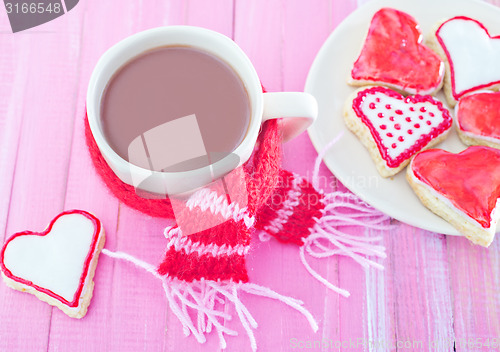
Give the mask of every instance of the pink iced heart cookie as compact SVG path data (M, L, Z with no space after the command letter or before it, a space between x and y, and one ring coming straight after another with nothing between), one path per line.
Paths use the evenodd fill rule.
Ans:
M500 36L492 37L486 27L479 21L463 16L459 16L450 19L439 25L429 43L440 55L446 62L446 77L444 87L448 102L454 106L459 99L467 93L485 88L495 89L500 87Z
M464 96L459 101L455 108L455 114L457 121L457 130L460 137L463 142L468 145L484 145L500 149L500 92L480 91L480 92Z
M373 17L362 50L352 69L351 74L350 84L360 86L358 85L372 84L388 86L412 94L431 94L440 89L444 75L444 64L437 54L422 44L422 34L415 19L406 13L390 8L382 8Z
M413 189L424 205L450 223L474 243L487 247L493 240L499 215L497 209L500 196L500 150L483 146L471 146L457 155L440 149L428 150L418 154L412 161L407 172L407 178Z
M70 317L82 318L86 313L92 297L94 284L93 279L99 255L104 245L105 235L100 221L93 215L87 212L79 210L64 211L53 219L45 231L39 233L27 231L14 234L4 245L0 255L0 266L5 283L10 287L17 290L33 294L39 299L59 308Z
M344 116L347 127L358 137L368 150L376 165L378 171L382 176L387 177L394 175L404 168L408 163L411 157L425 148L429 148L444 139L452 124L452 119L447 109L443 107L442 103L429 96L422 96L418 95L405 97L395 91L378 86L358 90L347 100L344 110Z

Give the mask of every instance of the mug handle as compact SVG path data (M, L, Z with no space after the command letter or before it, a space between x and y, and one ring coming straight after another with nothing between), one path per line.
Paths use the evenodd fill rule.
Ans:
M263 93L264 101L263 118L262 122L272 119L283 118L282 124L283 138L284 143L296 137L308 128L315 120L318 114L318 105L316 100L311 94L303 92L273 92L271 93Z

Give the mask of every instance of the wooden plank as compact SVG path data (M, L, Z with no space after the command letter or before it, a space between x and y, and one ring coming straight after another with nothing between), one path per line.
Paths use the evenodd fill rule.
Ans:
M453 345L445 343L454 339L453 324L452 300L449 289L449 268L447 262L446 236L430 233L404 224L400 225L390 233L390 244L388 261L392 262L392 272L385 272L392 277L389 282L394 295L392 303L394 307L395 333L395 341L399 343L411 343L412 348L431 350L434 343L441 343L439 351L453 351Z
M389 351L395 349L387 344L384 346L383 341L387 342L396 340L395 304L393 304L397 287L392 281L394 269L393 261L389 258L383 260L379 259L376 261L385 266L383 271L376 268L372 267L365 271L365 287L366 291L365 296L363 324L365 328L361 337L364 341L364 351ZM391 239L392 233L381 233L381 231L369 231L369 236L383 236L383 240L380 244L386 246L386 251L391 252Z
M336 341L358 341L366 336L366 324L363 323L366 319L366 293L364 271L359 265L351 259L346 257L334 258L337 262L338 279L338 286L350 292L350 298L338 297L338 311L330 313L330 320L336 319L338 332L329 334L330 338ZM334 28L349 14L357 7L357 3L351 0L342 2L334 1L330 4L331 17L330 22ZM354 235L364 236L365 229L357 227L352 229Z
M132 17L135 10L129 5L124 3L116 8L113 2L86 1L78 5L73 11L80 12L84 20L80 35L81 41L80 56L78 61L79 81L75 84L77 101L70 115L74 120L73 143L70 149L71 155L65 201L65 209L78 208L92 212L101 220L106 231L106 248L113 250L116 248L116 231L118 212L118 202L108 191L95 172L84 140L84 124L86 92L89 78L95 64L102 53L114 43L131 33L133 29L128 18ZM58 311L54 311L51 321L50 330L48 350L69 350L81 345L85 350L109 350L112 339L108 322L113 313L114 305L111 288L115 263L112 259L101 256L96 273L94 295L87 316L80 321L70 319Z
M233 0L215 1L203 1L199 0L181 1L176 0L169 2L168 11L166 15L167 23L171 25L190 25L202 27L217 31L229 37L233 37ZM193 351L216 350L218 349L219 340L215 332L207 336L207 342L204 344L199 344L193 336L184 337L181 325L175 315L167 313L166 325L169 327L164 337L164 350L170 351L185 350ZM239 331L240 337L236 338L232 337L226 337L229 349L245 351L245 349L239 349L242 340L248 346L244 332L239 325L237 317L235 315L233 321L228 323L232 329ZM163 254L165 243L164 241L154 252ZM159 228L155 235L163 236ZM133 216L128 220L133 222L136 216ZM234 316L236 312L227 309ZM162 304L167 305L165 298Z
M316 1L309 3L299 1L287 2L285 8L284 37L282 53L283 61L283 91L303 91L308 72L317 53L334 28L333 17L333 11L334 1ZM283 333L282 343L285 347L291 338L295 338L299 341L305 343L315 341L336 341L341 339L341 332L340 305L344 298L331 291L315 279L307 272L298 258L297 249L293 251L284 252L283 266L285 282L284 287L295 297L302 299L307 307L319 322L319 331L315 334L304 319L299 316L288 315L288 319L292 319ZM283 167L305 176L310 179L317 154L312 146L306 133L283 145ZM335 285L342 286L340 282L340 259L336 257L315 260L311 258L307 259L317 272ZM322 167L320 173L321 187L327 191L332 190L332 179L331 174L326 168ZM344 3L338 3L339 11L344 11Z
M185 24L202 27L216 31L225 35L233 39L234 25L233 17L234 15L234 0L214 0L210 1L202 0L190 0L186 2L186 12L187 14Z
M112 314L107 317L106 325L109 329L109 340L111 350L137 350L142 349L158 351L163 349L166 326L167 304L160 281L144 271L135 268L128 263L120 262L114 262L113 282L108 282L108 288L111 292ZM152 219L121 204L116 237L116 250L128 253L151 264L159 263L161 259L166 240L163 236L163 229L169 222L165 220Z
M236 2L235 39L247 53L254 64L264 86L270 91L303 90L306 76L314 56L331 29L331 15L329 9L330 1L313 1L314 5L297 1L281 2ZM255 301L255 317L260 323L257 335L261 350L288 350L296 344L328 337L337 332L338 295L330 293L324 286L309 275L299 260L298 247L291 245L286 246L272 241L268 243L256 243L256 249L248 262L255 277L254 282L267 286L278 292L303 300L306 307L320 322L320 331L315 335L306 320L296 311L276 302L265 303L262 299ZM312 169L312 163L314 156L301 165L309 157L315 154L311 147L298 150L293 148L293 142L289 142L292 147L285 148L285 167L293 164L293 170L303 174ZM313 263L321 273L333 282L337 282L336 271L336 260L332 259L327 266L324 260ZM267 308L257 310L259 303ZM252 27L253 32L247 30ZM276 317L270 321L271 316Z
M222 1L181 0L136 2L122 2L87 0L63 17L25 33L0 33L1 52L0 109L0 232L2 237L24 229L41 230L61 209L82 208L93 212L103 221L108 237L106 248L125 251L153 264L160 260L166 242L161 233L167 222L144 216L122 205L110 195L93 170L83 138L83 118L88 78L99 56L112 44L137 31L165 24L192 24L216 30L234 38L254 63L265 86L270 90L301 90L311 63L319 48L332 29L352 10L366 1L271 1ZM466 239L433 234L404 225L399 225L383 237L389 257L382 262L386 268L383 272L372 269L365 272L349 258L330 258L312 263L327 279L351 291L352 297L344 299L326 289L309 275L300 263L297 248L273 242L255 244L247 262L251 281L303 300L320 323L320 331L314 335L300 314L278 302L243 294L242 299L260 324L255 333L260 351L289 350L292 337L298 341L363 339L378 341L421 341L426 351L435 340L441 343L435 350L451 351L454 347L445 343L457 337L456 351L468 351L473 348L460 342L479 337L481 344L500 335L500 246L498 238L488 250L470 245ZM199 345L193 337L184 338L178 319L170 313L159 282L137 269L103 256L97 269L95 295L87 317L81 321L73 320L28 295L0 287L0 350L68 350L77 346L86 350L219 350L216 333L209 334L206 345ZM285 146L285 167L309 177L316 153L304 135ZM248 340L232 308L227 309L235 317L227 325L238 330L240 337L227 337L228 350L250 351ZM9 30L5 14L0 10L0 31ZM322 167L323 184L326 188L331 179L329 171ZM396 350L371 346L358 349L371 351ZM359 235L363 229L352 229Z
M492 346L485 346L492 343L492 339L496 339L497 349L499 345L500 326L500 239L497 237L488 249L473 245L466 238L449 236L446 241L448 248L448 258L450 269L450 285L453 296L454 329L457 341L456 351L480 350L481 346L485 350L495 350Z
M234 40L246 53L255 67L263 85L269 91L281 91L283 88L283 63L281 54L283 46L283 21L285 1L255 1L235 0L234 36Z
M264 87L269 91L281 91L283 87L283 63L282 59L284 14L285 1L255 1L235 0L234 37L235 41L247 54L254 66ZM292 310L278 302L261 298L246 295L248 304L254 317L259 325L255 335L259 349L265 351L279 350L281 345L287 346L289 337L288 330L291 322L301 323L299 318ZM287 278L283 273L285 266L284 253L292 250L277 243L259 243L257 238L253 243L256 249L249 254L247 265L252 282L272 289L283 294L292 294ZM242 340L241 347L243 351L249 351L248 340Z
M5 98L0 102L0 178L2 181L0 184L0 237L3 241L6 228L9 207L17 157L19 140L22 128L24 91L28 80L28 73L30 45L30 37L24 36L15 41L13 37L5 35L1 35L2 43L2 47L6 49L0 57L0 67L4 67L0 81L0 95Z
M295 1L286 1L285 14L283 51L283 91L303 91L307 75L317 53L334 28L333 17L333 0L315 0L311 2ZM283 146L284 159L283 164L284 168L290 168L293 164L293 171L303 175L310 175L313 168L317 153L310 141L306 132ZM344 15L348 14L349 8L342 9L344 2L335 5ZM328 177L332 173L325 168L322 175Z
M5 232L7 236L19 231L26 230L42 231L51 219L63 209L67 174L73 126L73 115L75 100L74 89L78 79L77 61L79 52L80 19L78 15L63 17L45 25L43 31L30 31L20 34L0 34L2 42L13 51L2 51L2 61L9 66L2 66L2 72L9 72L13 67L13 75L10 79L13 86L11 94L5 94L6 100L2 100L2 110L7 118L3 121L6 139L2 141L2 166L1 177L5 176L6 186L2 186L2 195L9 196L6 187L12 186L7 223ZM35 350L47 348L52 308L30 295L11 290L2 284L0 288L0 298L3 303L0 308L1 323L0 336L0 350ZM4 216L6 203L2 202L2 216ZM12 160L16 160L15 170L12 166ZM5 79L9 83L9 73ZM8 58L15 60L10 63ZM5 87L0 88L5 92Z

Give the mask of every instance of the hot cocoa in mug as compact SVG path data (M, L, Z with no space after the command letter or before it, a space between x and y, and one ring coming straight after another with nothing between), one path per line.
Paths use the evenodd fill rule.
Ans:
M248 160L254 147L261 124L269 118L284 118L282 126L285 140L291 139L305 130L316 119L317 107L315 99L307 93L263 93L259 79L249 59L232 40L216 32L191 26L173 26L151 29L126 38L108 50L97 63L90 80L87 96L87 113L92 134L105 160L116 175L124 182L147 192L170 195L189 192L218 179Z

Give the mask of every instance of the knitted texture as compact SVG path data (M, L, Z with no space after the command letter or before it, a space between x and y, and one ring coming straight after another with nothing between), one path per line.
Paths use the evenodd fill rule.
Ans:
M249 176L247 188L249 196L248 202L253 209L257 209L264 205L268 198L273 192L278 182L281 162L281 138L277 120L268 120L262 127L254 152L248 161L242 167ZM94 167L107 187L115 197L128 206L153 217L174 219L174 213L169 198L142 191L121 181L111 169L104 159L93 137L87 118L85 118L85 139Z
M218 225L200 231L194 231L176 226L167 228L165 232L168 242L164 259L158 268L159 273L186 281L205 279L210 280L232 280L236 282L248 282L248 277L245 265L245 254L248 253L253 226L246 226L244 219L239 220L234 218L220 219L207 208L196 206L186 207L184 214L174 214L171 202L183 202L174 199L164 198L140 191L122 182L114 173L103 158L92 135L87 118L85 124L86 141L95 169L113 195L127 205L150 216L174 219L179 216L192 221L184 221L184 227L191 225L200 228L200 222L212 221ZM279 168L281 160L281 137L276 120L269 120L263 126L255 149L250 159L241 167L224 177L226 187L241 188L232 190L221 189L221 184L216 182L195 193L190 199L195 198L205 191L213 194L208 196L208 200L224 199L227 193L235 195L245 195L247 199L240 199L239 203L233 199L232 206L245 203L246 217L253 218L257 209L263 206L274 190L279 179ZM189 232L189 237L182 235ZM225 204L226 209L231 204Z
M182 210L182 214L177 214L177 225L165 229L165 235L168 241L166 254L158 269L159 274L190 282L203 279L216 281L221 280L231 280L235 282L248 282L248 277L245 265L245 256L248 252L255 219L253 215L255 210L250 205L246 206L247 202L246 180L247 176L243 168L238 168L222 178L223 182L217 181L190 196Z
M279 241L285 243L291 243L301 246L304 240L310 233L309 229L313 227L317 219L321 218L323 210L325 206L322 201L324 196L315 190L309 182L300 176L285 170L281 170L278 185L275 191L264 207L262 207L257 219L256 225L256 229L265 231L276 238Z
M87 116L85 119L85 137L87 146L94 166L96 171L110 192L118 199L125 204L134 209L154 217L168 218L172 219L174 216L173 210L169 199L164 197L157 196L144 192L143 195L140 189L136 190L134 187L123 182L118 178L105 161L94 139L89 124Z
M125 253L107 253L111 257L131 262L143 268L161 280L170 307L183 326L185 335L193 334L199 342L205 342L205 334L216 329L222 349L226 346L224 335L236 335L235 331L227 328L222 320L230 320L223 304L233 304L240 320L249 337L252 349L256 351L256 343L252 330L256 328L257 324L238 296L240 291L281 301L305 316L315 332L318 328L317 323L307 310L302 307L302 302L249 282L244 257L249 253L252 234L259 230L261 239L275 238L282 243L288 243L298 247L301 261L310 274L329 288L345 296L350 294L330 283L313 269L306 259L306 255L315 258L322 258L338 255L348 256L365 266L381 268L380 264L365 256L385 257L384 248L373 244L379 237L365 238L348 234L337 226L360 225L376 230L386 230L388 218L362 202L350 193L340 193L324 194L313 180L312 184L300 176L281 169L281 137L277 120L268 120L262 127L253 154L245 164L190 195L187 199L165 198L142 192L122 182L107 165L94 140L87 120L85 135L90 154L97 172L113 195L126 205L151 216L175 220L176 224L165 229L164 234L168 241L164 257L158 268L142 262ZM322 156L321 152L317 161L313 178L317 178L317 172ZM341 212L341 207L358 213Z
M268 198L273 194L279 179L281 156L281 138L277 120L270 120L263 125L252 156L244 165L224 176L222 181L217 180L190 195L187 200L153 197L149 194L142 194L119 180L104 160L94 140L87 120L85 134L88 147L96 170L112 193L121 201L135 209L152 216L176 219L176 225L166 228L164 234L168 240L166 252L162 262L157 268L128 254L104 250L104 254L116 259L126 261L144 269L161 281L170 308L182 325L186 336L193 334L200 344L206 341L205 335L215 329L222 349L226 348L225 335L237 335L236 331L228 328L224 322L231 319L223 305L232 304L249 338L252 350L256 351L257 345L252 329L257 328L257 323L238 296L240 291L250 294L277 300L300 312L308 321L314 331L318 331L318 325L310 313L302 306L303 302L277 293L268 288L249 283L245 263L245 256L249 252L251 235L255 230L255 213L265 205Z
M283 170L280 174L280 181L276 191L259 213L255 228L261 231L259 238L264 241L268 240L272 237L283 243L299 246L301 261L310 274L330 289L346 297L350 296L349 292L334 285L321 276L309 263L306 256L319 259L339 255L348 256L366 268L372 266L379 269L383 269L382 265L366 256L385 258L385 248L373 243L381 240L381 236L371 237L353 236L345 229L354 226L358 226L377 231L386 231L390 228L389 217L377 211L351 193L339 191L325 194L299 175ZM313 174L313 182L318 179L317 169Z
M365 267L372 266L381 269L381 265L366 257L371 256L385 258L384 248L373 243L381 240L381 236L366 238L350 235L342 227L356 225L384 232L388 229L389 217L377 211L349 192L336 192L324 195L315 182L311 183L302 177L280 168L281 156L281 137L276 119L264 123L251 158L238 170L243 182L234 182L242 188L246 182L247 199L247 216L255 218L255 229L261 232L259 238L268 240L272 237L283 243L293 244L300 248L302 262L311 275L333 290L345 296L350 295L347 291L337 288L320 276L306 261L306 254L315 258L323 258L336 255L347 255ZM197 233L190 233L189 239L184 238L182 229L175 225L164 230L168 241L165 257L157 269L164 275L186 281L194 281L203 278L214 280L231 280L238 282L248 282L244 256L249 250L249 239L254 229L228 218L225 222ZM170 198L156 198L150 194L142 194L120 180L107 165L96 144L86 120L86 140L95 168L111 192L122 202L135 209L151 216L175 219ZM194 226L198 226L200 215L211 218L214 214L206 213L196 215L192 213L191 217ZM328 147L317 157L314 174L316 178L322 157ZM214 191L217 199L225 192Z

